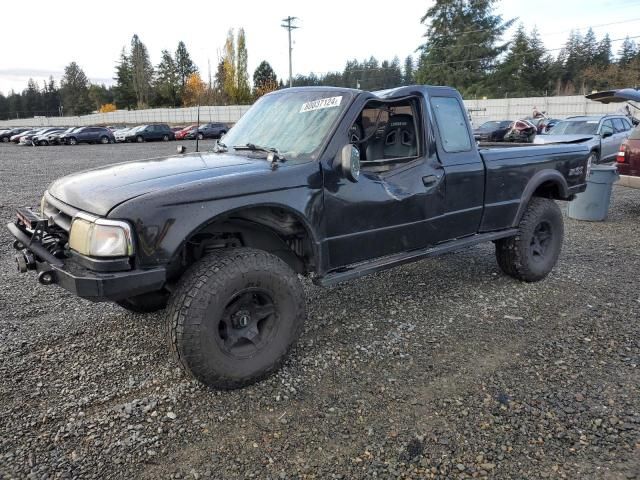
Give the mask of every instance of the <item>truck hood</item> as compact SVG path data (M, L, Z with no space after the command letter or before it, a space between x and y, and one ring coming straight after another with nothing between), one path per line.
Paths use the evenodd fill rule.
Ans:
M534 144L566 143L577 143L585 141L597 139L598 135L580 134L568 134L566 135L537 135L534 140Z
M261 158L252 158L236 155L216 153L194 153L190 154L120 163L75 173L56 180L47 188L50 194L61 201L80 210L97 215L103 216L116 206L130 199L159 190L193 182L204 181L217 177L270 170L269 162Z

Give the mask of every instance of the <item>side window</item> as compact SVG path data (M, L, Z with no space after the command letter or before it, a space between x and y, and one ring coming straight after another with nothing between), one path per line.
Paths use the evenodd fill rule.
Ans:
M605 120L602 124L600 134L603 135L606 133L610 133L613 134L614 130L613 125L611 120Z
M613 124L615 132L618 133L626 131L627 129L621 118L614 118L613 120Z
M471 141L462 107L456 98L452 97L431 97L431 103L438 126L444 150L449 153L453 153L467 151L471 150Z
M625 127L625 131L632 129L633 127L631 123L628 119L624 118L621 119Z
M364 107L356 121L349 129L349 141L359 148L363 170L378 172L388 171L419 156L419 134L421 127L420 117L415 99L406 99L396 102L384 102L373 100Z

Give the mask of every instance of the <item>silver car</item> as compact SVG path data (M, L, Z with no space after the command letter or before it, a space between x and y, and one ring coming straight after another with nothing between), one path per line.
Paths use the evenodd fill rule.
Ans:
M623 115L598 115L596 116L579 116L571 117L559 122L545 135L537 135L534 140L534 144L567 143L584 143L590 146L591 154L590 163L605 163L615 161L617 153L621 144L629 135L633 128L630 119Z

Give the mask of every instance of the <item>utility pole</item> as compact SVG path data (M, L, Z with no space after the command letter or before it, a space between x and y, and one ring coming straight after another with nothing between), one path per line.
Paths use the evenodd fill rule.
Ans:
M281 21L286 22L281 25L281 27L288 29L289 60L289 87L292 87L292 52L291 31L294 29L301 28L292 24L292 22L298 18L289 16Z

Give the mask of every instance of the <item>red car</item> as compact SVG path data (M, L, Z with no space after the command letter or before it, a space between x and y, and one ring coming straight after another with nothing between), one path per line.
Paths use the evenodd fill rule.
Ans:
M636 128L631 133L627 139L622 143L616 158L620 178L619 185L640 189L640 128Z
M184 128L176 132L175 133L175 139L178 140L182 140L186 138L187 134L193 130L194 130L198 127L195 125L191 125L189 126Z

